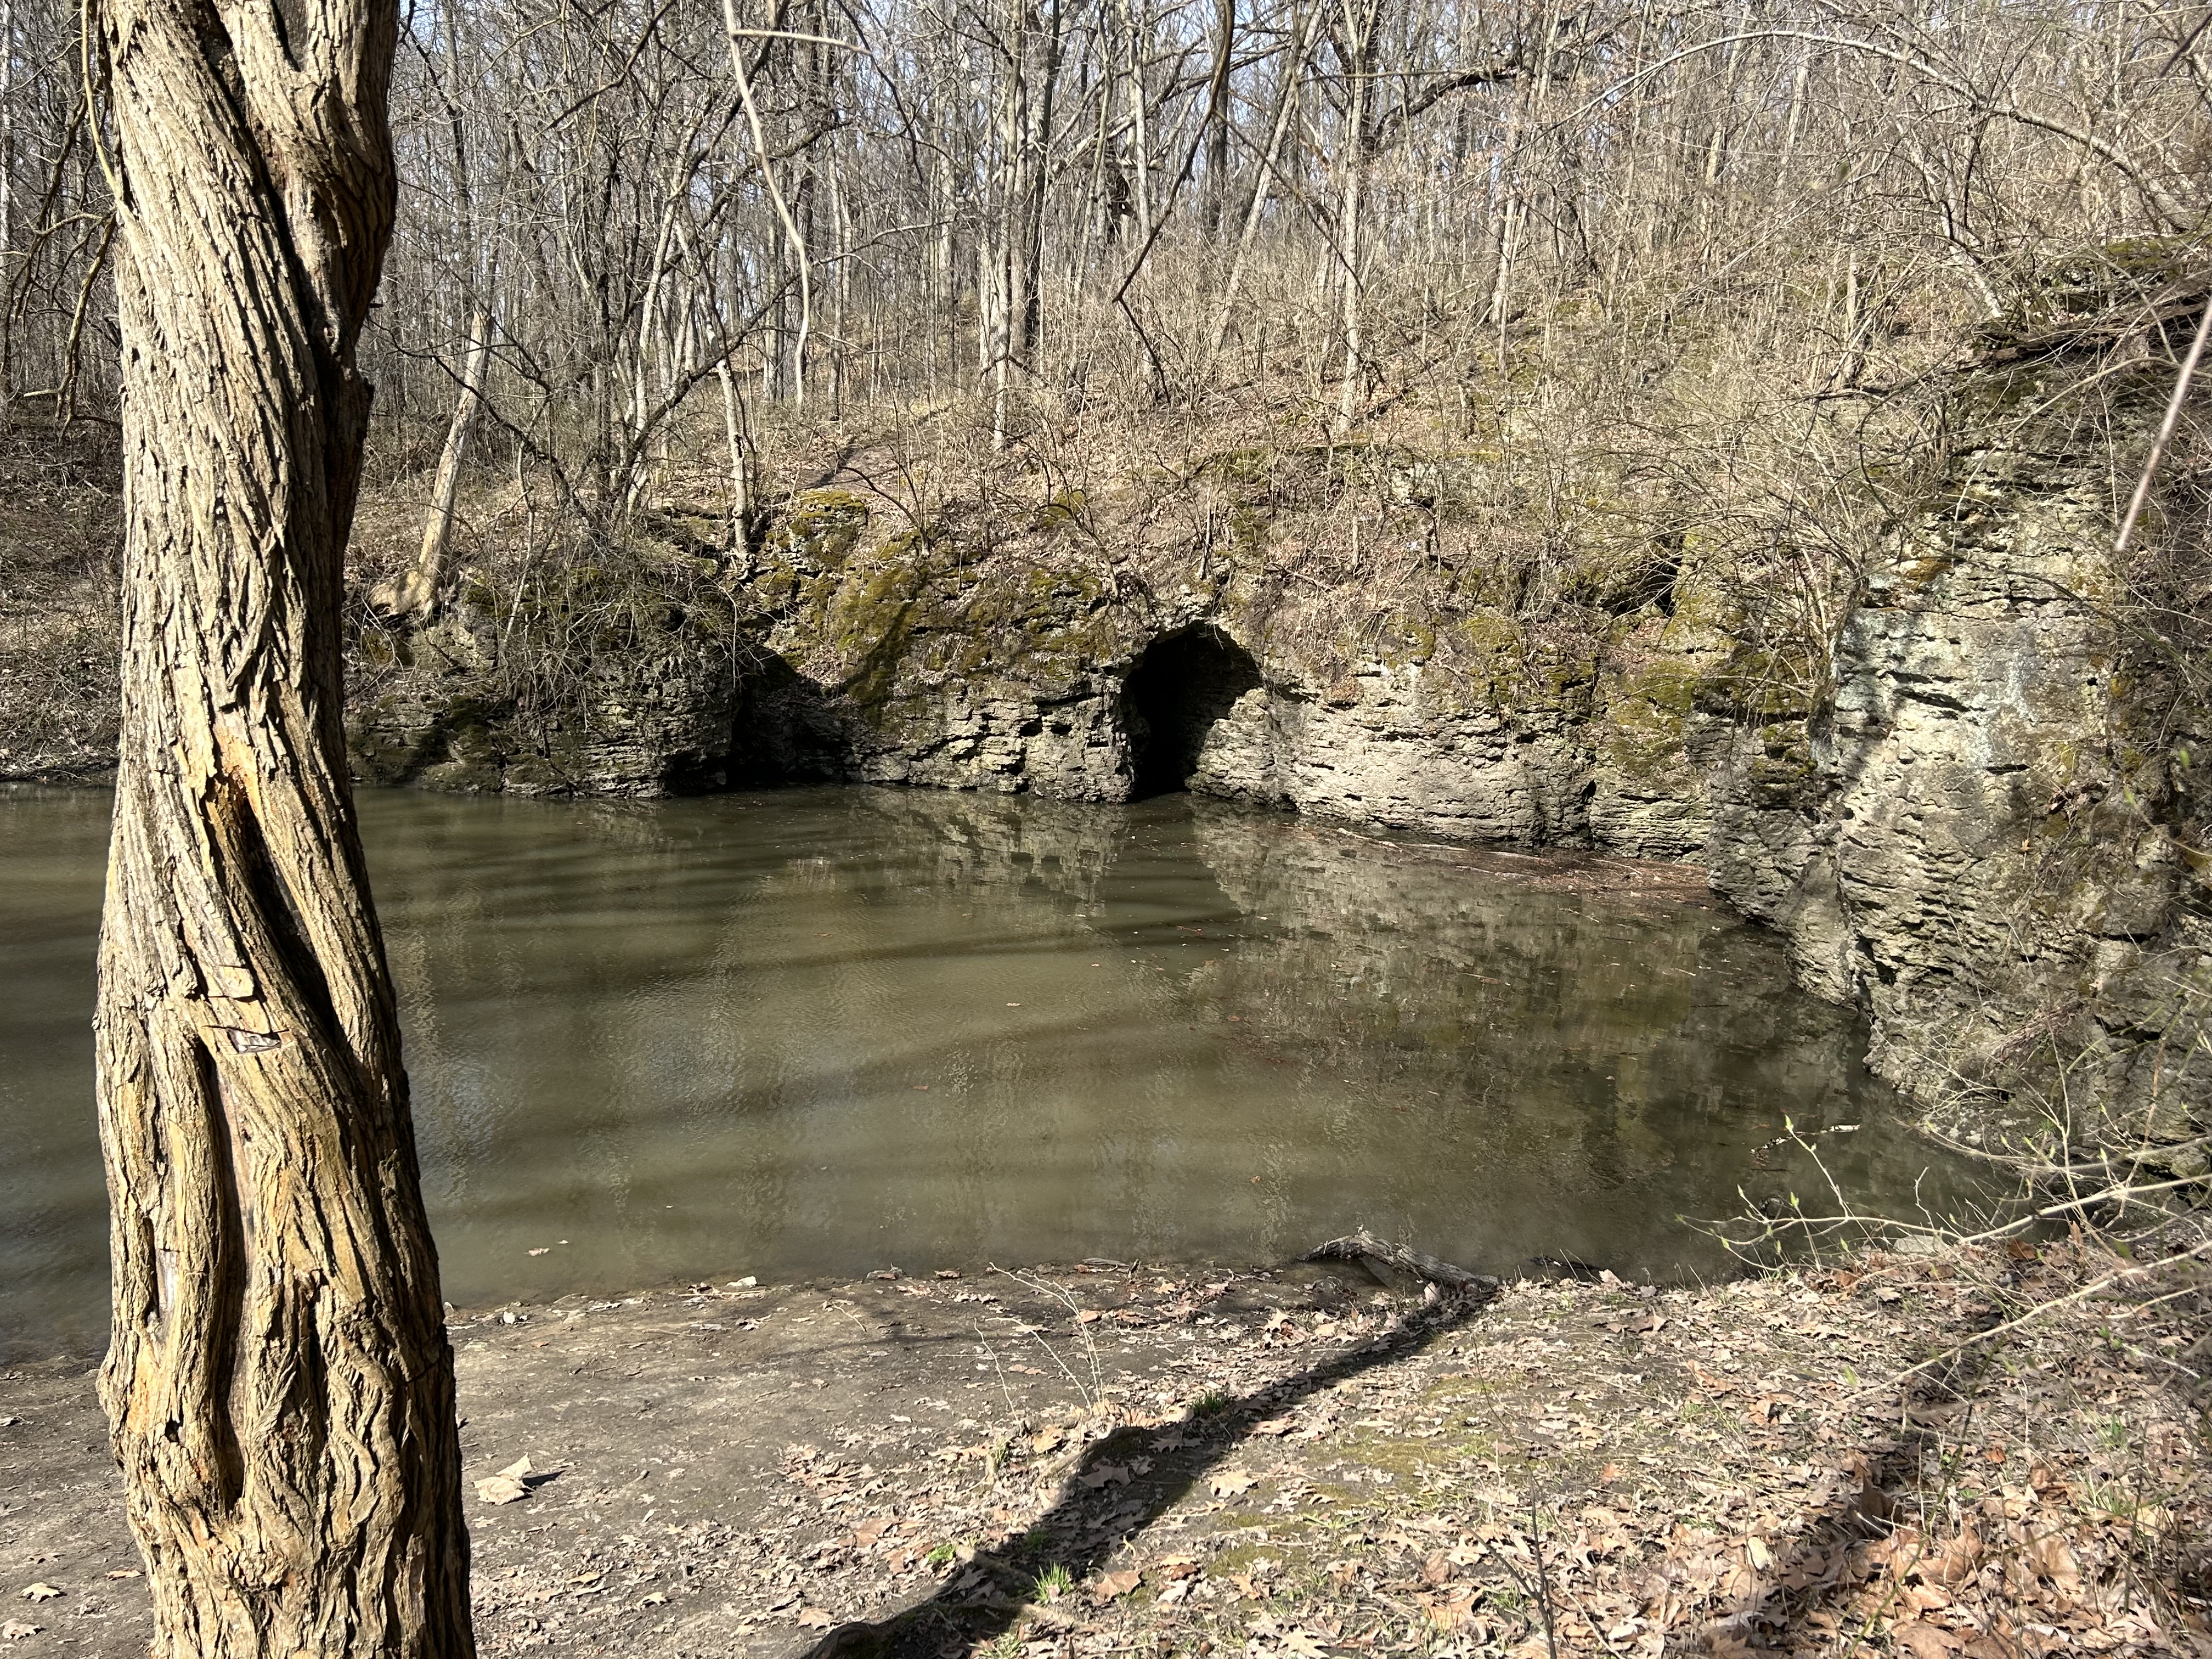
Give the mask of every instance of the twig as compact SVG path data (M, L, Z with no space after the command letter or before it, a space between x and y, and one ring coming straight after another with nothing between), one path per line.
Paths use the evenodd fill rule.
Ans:
M2082 1300L2128 1279L2142 1277L2179 1261L2199 1259L2212 1252L2212 1237L2186 1250L2152 1263L2135 1265L2060 1297L2041 1304L2015 1319L1978 1333L1963 1342L1899 1374L1893 1381L1899 1382L1915 1375L1932 1370L1963 1355L1973 1346L2010 1333L2059 1308Z
M1532 1594L1528 1582L1504 1553L1487 1540L1483 1540L1482 1548L1504 1568L1522 1595L1536 1601L1547 1645L1549 1659L1558 1659L1556 1637L1540 1549L1540 1532L1536 1530L1537 1513L1532 1498L1530 1508L1532 1525L1530 1547L1535 1566L1536 1585Z
M1103 1373L1096 1346L1079 1316L1085 1311L1062 1287L1046 1281L1034 1280L1020 1273L994 1267L990 1270L1009 1278L1033 1291L1055 1297L1071 1310L1075 1334L1084 1347L1092 1381L1087 1387L1044 1340L1041 1331L1034 1332L1040 1345L1083 1397L1086 1409L1097 1409L1105 1391Z
M2188 355L2181 367L2159 430L2137 481L2115 543L2115 553L2125 553L2142 509L2146 501L2157 469L2173 432L2212 328L2212 297L2208 299Z

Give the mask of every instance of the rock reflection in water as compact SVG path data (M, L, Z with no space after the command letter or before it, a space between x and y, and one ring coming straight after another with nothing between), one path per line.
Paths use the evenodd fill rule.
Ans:
M1802 1157L1756 1150L1784 1132L1864 1124L1826 1143L1830 1170L1861 1202L1906 1205L1930 1155L1895 1126L1887 1093L1859 1068L1855 1022L1790 988L1773 941L1717 909L1624 889L1620 869L1499 855L1412 851L1175 795L1127 808L848 788L613 806L371 793L362 801L373 873L401 995L420 1146L450 1297L459 1304L707 1276L815 1274L1081 1257L1273 1258L1360 1224L1492 1271L1548 1255L1653 1277L1725 1270L1725 1257L1675 1220L1820 1182ZM104 1261L85 1018L100 838L83 796L0 801L0 824L40 846L49 883L0 887L0 1056L12 1073L0 1135L6 1344L15 1350L96 1335ZM24 949L19 922L43 902L40 949Z

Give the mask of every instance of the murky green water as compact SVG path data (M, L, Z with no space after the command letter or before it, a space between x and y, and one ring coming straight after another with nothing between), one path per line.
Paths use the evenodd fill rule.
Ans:
M828 789L612 807L373 792L362 802L371 865L400 990L426 1183L450 1298L459 1304L668 1281L1107 1257L1273 1258L1363 1224L1468 1265L1504 1271L1540 1255L1653 1277L1726 1271L1726 1256L1675 1217L1722 1214L1820 1179L1790 1148L1757 1150L1784 1131L1863 1124L1825 1143L1829 1168L1855 1200L1905 1211L1932 1154L1897 1127L1850 1018L1791 989L1775 942L1719 910L1638 895L1612 877L1573 891L1553 860L1398 853L1338 832L1167 796L1127 810L910 792ZM93 793L0 792L0 1352L96 1346L105 1323L104 1203L92 1111L88 1023L107 798Z

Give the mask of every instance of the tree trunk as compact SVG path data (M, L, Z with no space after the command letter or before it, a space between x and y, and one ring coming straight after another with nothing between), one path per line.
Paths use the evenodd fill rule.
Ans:
M1292 43L1264 149L1260 159L1239 236L1207 341L1206 362L1210 364L1218 357L1234 317L1242 282L1274 179L1274 173L1282 143L1298 105L1300 86L1326 11L1327 0L1316 0L1304 23L1294 27Z
M1219 238L1226 218L1230 167L1230 96L1236 33L1236 0L1216 0L1214 57L1208 81L1205 140L1206 176L1204 197L1204 224L1209 237Z
M339 600L370 394L354 357L392 226L393 176L386 100L398 19L392 0L325 0L314 9L198 0L107 0L94 15L109 64L119 191L126 522L123 720L96 1023L101 1133L112 1213L113 1333L100 1386L155 1608L157 1651L173 1656L467 1656L472 1650L451 1357L419 1186L392 994L356 834L341 730Z
M15 153L15 108L17 92L15 70L15 29L14 0L0 0L0 427L4 427L12 416L15 389L15 309L13 289L15 222L13 210Z
M368 598L372 608L394 617L418 616L427 619L438 613L440 592L445 582L452 528L456 515L459 484L473 432L481 408L494 319L489 294L477 300L470 323L471 337L464 363L459 393L442 448L417 559L409 570L392 581L379 583Z

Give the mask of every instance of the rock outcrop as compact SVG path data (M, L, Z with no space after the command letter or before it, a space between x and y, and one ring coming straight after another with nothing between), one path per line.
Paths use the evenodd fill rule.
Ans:
M2113 453L2139 453L2171 372L2144 362L2087 375L2081 358L2059 351L1969 374L1948 409L1958 432L1838 614L1817 697L1749 693L1727 605L1689 571L1653 601L1578 633L1547 629L1479 603L1367 617L1364 653L1295 623L1260 557L1218 559L1201 579L1117 588L1109 566L1039 538L1018 556L970 564L957 546L909 534L872 547L850 501L834 545L787 536L745 573L777 674L757 684L741 720L743 761L757 772L1123 799L1175 749L1175 781L1206 794L1428 836L1703 860L1718 894L1782 932L1803 984L1870 1015L1875 1069L1976 1129L2168 1143L2172 1167L2199 1170L2212 1077L2212 929L2186 771L2195 717L2180 676L2130 621L2157 601L2114 557Z
M2116 558L2112 448L2139 452L2166 379L2146 365L2106 377L2093 409L2070 392L2083 365L2058 356L1984 371L1961 392L1969 434L1864 579L1832 647L1831 693L1779 760L1731 743L1714 780L1723 806L1707 854L1717 891L1786 933L1801 980L1830 999L1861 1000L1872 1016L1874 1066L1923 1097L1954 1098L1976 1130L2055 1131L2077 1141L2182 1143L2203 1133L2212 1091L2212 910L2193 826L2205 821L2187 774L2197 714L2171 650L2172 629L2146 624L2160 608L2158 579ZM2177 1147L2166 1162L2185 1172L2206 1168L2202 1147Z
M1874 1066L1982 1133L2017 1129L2160 1146L2172 1169L2203 1170L2212 1111L2212 896L2206 892L2205 685L2195 569L2205 534L2195 475L2175 466L2140 556L2115 556L2116 486L2142 453L2172 380L2137 334L2092 329L1993 351L1947 392L1917 474L1885 483L1898 508L1788 675L1752 639L1755 605L1689 534L1626 561L1534 564L1487 556L1479 526L1439 553L1455 495L1485 463L1372 445L1236 452L1095 501L1069 489L1012 520L971 507L924 523L857 485L801 491L735 556L672 517L641 550L550 563L553 575L463 579L434 622L359 627L348 730L364 779L456 789L647 796L762 780L850 780L1112 802L1162 786L1422 836L1701 861L1717 893L1781 933L1806 987L1869 1014ZM69 720L0 719L0 762L29 754L40 776L97 746L100 696ZM50 651L10 680L23 709L52 702ZM2168 306L2162 325L2186 331L2196 313Z
M696 561L668 561L652 570L579 569L535 592L526 605L502 601L479 579L467 578L435 619L422 625L385 625L368 617L355 638L346 730L356 771L366 782L474 792L651 797L724 785L741 690L757 665L728 595L708 583Z

